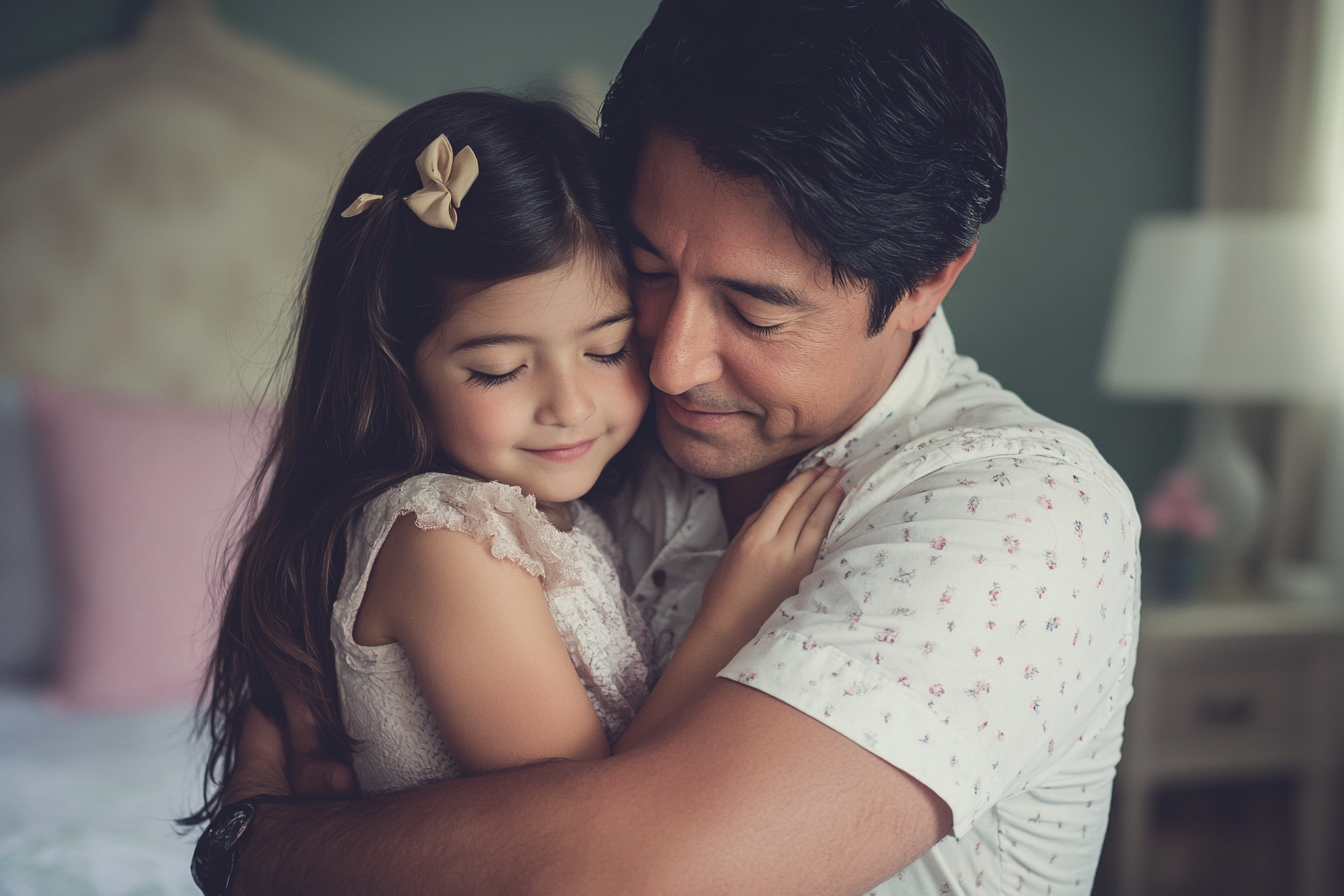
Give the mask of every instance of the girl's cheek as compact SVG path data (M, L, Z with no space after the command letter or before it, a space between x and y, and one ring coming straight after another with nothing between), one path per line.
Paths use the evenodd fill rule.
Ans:
M487 449L514 441L511 437L517 430L515 409L506 397L483 392L460 403L455 427L460 441L467 443L474 449Z
M626 366L627 375L624 380L626 400L628 404L629 413L636 426L643 416L648 404L650 389L649 382L642 366L636 363L631 363Z

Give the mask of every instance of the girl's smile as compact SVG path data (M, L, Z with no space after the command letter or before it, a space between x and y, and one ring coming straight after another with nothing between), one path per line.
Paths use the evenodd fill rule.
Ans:
M596 440L590 440L573 445L560 446L544 449L525 449L538 456L554 462L565 463L582 458L594 444Z
M476 476L515 485L544 503L576 500L590 489L605 465L632 436L642 417L647 399L647 383L630 347L633 309L624 289L610 278L595 258L583 257L554 269L491 284L450 303L448 316L417 348L415 377L423 390L433 428L443 451Z

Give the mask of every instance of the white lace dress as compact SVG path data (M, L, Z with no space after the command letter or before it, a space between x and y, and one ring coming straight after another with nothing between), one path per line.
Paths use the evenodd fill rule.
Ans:
M649 629L629 598L629 576L613 536L597 514L577 500L568 505L575 525L570 532L560 532L518 487L443 474L421 474L368 502L349 532L345 574L333 610L331 632L335 648L336 671L346 729L356 743L354 769L365 794L400 790L459 774L426 703L405 652L400 645L362 646L353 641L353 628L375 558L397 517L410 512L421 529L446 528L471 534L498 558L511 560L542 579L549 609L609 739L614 741L629 723L649 692L652 649Z

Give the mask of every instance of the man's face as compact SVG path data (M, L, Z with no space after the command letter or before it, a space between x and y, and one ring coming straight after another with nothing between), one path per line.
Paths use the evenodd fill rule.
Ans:
M786 215L760 180L730 178L704 168L692 144L656 131L649 136L639 164L631 209L637 331L649 363L659 437L674 461L684 469L713 480L732 477L792 458L835 439L853 424L884 394L908 354L914 329L926 322L937 301L913 328L906 315L897 315L877 337L866 337L870 301L867 290L833 283L829 265L817 252L801 245Z

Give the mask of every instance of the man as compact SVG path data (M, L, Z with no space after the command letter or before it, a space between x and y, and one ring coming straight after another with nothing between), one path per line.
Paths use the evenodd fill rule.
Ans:
M940 304L973 254L980 226L997 212L1007 147L1002 85L992 57L972 30L935 0L666 0L628 58L604 108L604 129L626 182L639 332L649 359L659 437L672 463L655 458L638 488L610 508L664 658L685 631L726 539L791 471L822 460L845 467L848 494L811 576L711 686L641 746L605 761L552 763L371 800L258 806L232 892L764 893L1089 892L1104 833L1137 632L1137 518L1124 485L1084 437L1037 415L956 352ZM279 730L253 715L231 798L284 790ZM290 736L301 753L306 733L299 723ZM301 782L322 767L295 768Z

